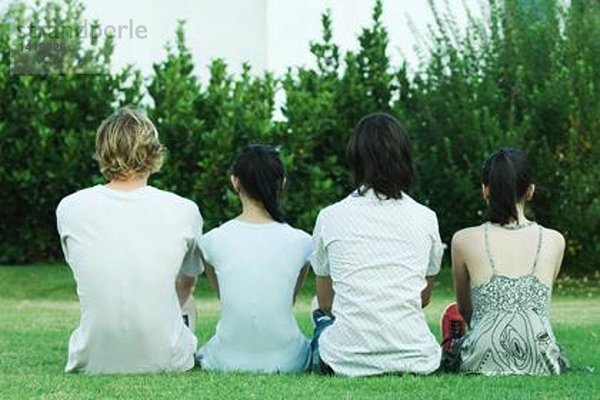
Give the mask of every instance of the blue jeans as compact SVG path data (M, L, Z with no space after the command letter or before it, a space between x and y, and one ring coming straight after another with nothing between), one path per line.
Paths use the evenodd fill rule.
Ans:
M319 337L326 328L333 324L335 317L332 316L319 309L313 311L312 317L315 327L310 347L311 347L311 360L310 371L314 373L326 375L333 375L334 373L330 366L325 363L320 357L319 346Z

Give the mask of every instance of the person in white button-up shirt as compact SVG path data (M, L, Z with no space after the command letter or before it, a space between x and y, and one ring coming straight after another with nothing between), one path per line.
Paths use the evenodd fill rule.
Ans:
M415 179L408 137L394 118L386 114L371 114L359 122L348 146L348 159L357 189L343 200L327 207L319 213L313 235L314 247L311 263L316 276L319 308L314 314L316 330L312 345L313 351L313 371L349 376L366 376L387 373L411 373L428 374L439 369L441 350L428 326L422 309L428 302L431 291L432 277L439 272L443 251L435 213L406 194Z

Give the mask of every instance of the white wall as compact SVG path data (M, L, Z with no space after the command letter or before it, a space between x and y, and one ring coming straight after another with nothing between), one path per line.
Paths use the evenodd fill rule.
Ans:
M344 49L355 49L358 45L357 37L362 27L370 27L374 0L306 0L302 1L286 0L269 0L270 41L269 46L269 68L278 71L284 70L286 65L308 64L312 62L308 49L308 41L321 38L321 25L320 16L327 8L332 11L334 34L334 41ZM390 38L389 54L395 64L407 59L411 65L419 61L413 47L418 43L417 37L419 32L426 36L427 24L433 23L433 16L429 8L427 0L384 0L384 8L383 21L388 30ZM466 19L461 0L450 0L449 2L461 25ZM477 9L478 1L466 0L466 4ZM418 32L411 31L411 25L416 28ZM443 6L443 1L436 2Z
M148 37L144 39L120 38L117 42L114 59L116 69L128 63L137 64L146 75L151 72L152 63L164 58L166 41L173 40L177 19L185 19L187 38L195 58L198 74L206 78L206 66L210 60L217 57L224 58L234 71L238 71L242 62L247 61L258 71L267 69L278 73L284 71L288 66L303 65L312 65L312 58L309 52L309 41L319 39L321 34L320 15L327 9L332 9L335 42L345 49L357 48L357 37L362 27L370 23L374 0L149 0L83 0L87 7L86 15L91 18L99 18L103 24L127 24L131 18L135 24L144 24L148 30ZM413 66L418 60L413 48L419 41L408 23L409 18L421 35L426 36L426 27L433 19L427 0L384 0L384 21L390 33L390 55L395 63L407 59ZM460 21L465 22L463 2L479 12L479 0L435 0L441 5L447 2Z
M288 66L312 64L312 58L309 52L309 41L319 39L321 35L320 15L328 9L332 10L335 42L344 50L357 48L357 36L361 28L370 24L374 0L101 0L81 0L86 6L85 17L90 20L98 18L104 26L129 25L130 19L135 26L142 25L147 28L147 37L143 39L126 36L117 39L114 57L114 63L116 70L129 63L137 65L146 74L151 73L152 63L164 58L166 42L173 40L178 19L186 20L186 30L188 43L192 49L199 74L206 77L206 65L214 58L223 58L237 71L242 62L249 62L258 72L266 69L276 72L283 72ZM384 0L384 21L390 33L390 55L395 63L406 58L412 64L418 61L413 48L418 42L418 37L409 25L409 19L420 34L426 37L426 26L433 21L427 0ZM477 10L480 0L433 0L440 5L447 4L456 15L461 23L465 22L464 4ZM0 0L1 11L10 0ZM31 3L35 0L25 0Z

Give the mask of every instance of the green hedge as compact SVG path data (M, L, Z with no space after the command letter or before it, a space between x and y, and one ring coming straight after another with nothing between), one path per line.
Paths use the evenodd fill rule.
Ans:
M480 167L483 159L493 149L505 146L517 146L527 151L536 175L537 190L531 212L540 223L562 231L567 239L566 267L570 273L584 273L600 269L597 256L600 252L600 105L600 3L592 0L573 0L570 9L561 8L555 0L507 0L501 4L493 1L490 21L481 21L471 16L466 34L458 35L451 15L435 10L437 23L430 60L413 79L404 83L401 98L395 109L415 139L422 180L419 193L438 213L444 238L465 225L477 223L487 214L479 191Z
M147 80L131 67L116 74L109 73L112 41L74 42L59 64L67 71L86 65L105 74L10 75L10 48L26 38L8 39L9 21L76 23L81 17L82 5L75 0L26 7L19 3L2 17L0 44L0 180L2 186L0 220L0 263L18 263L61 258L52 213L61 196L101 180L92 157L94 132L101 119L121 105L149 99L148 113L156 122L170 155L163 170L152 179L155 185L194 199L200 206L209 229L239 213L239 205L228 184L228 170L235 153L250 141L269 143L280 147L289 173L285 209L289 222L310 232L318 209L343 197L351 188L344 160L345 143L356 121L364 114L380 110L393 113L403 122L413 139L420 181L412 194L438 212L443 237L448 242L456 229L485 220L485 208L480 196L479 177L481 162L493 149L507 145L523 147L529 154L537 175L538 191L531 212L541 222L564 232L569 244L565 266L569 273L588 273L599 268L595 256L600 250L600 28L600 4L594 0L573 0L570 8L561 8L555 0L521 0L491 1L491 15L485 20L471 16L465 32L459 31L451 13L432 7L437 18L423 62L409 73L406 65L390 65L387 31L381 21L382 3L376 0L371 25L360 32L358 51L343 53L333 41L331 15L322 16L323 38L310 44L316 68L292 67L283 76L255 75L247 65L239 75L231 75L222 59L211 62L209 81L203 85L194 74L194 66L181 25L165 59L156 63ZM273 121L275 93L285 93L284 121Z
M1 194L0 221L0 263L19 263L61 258L56 236L54 209L62 197L73 190L100 180L98 169L93 159L95 128L119 104L140 101L141 85L140 75L128 70L118 74L108 74L110 56L113 50L113 43L109 41L86 44L79 40L71 42L72 49L64 54L65 63L53 63L48 68L49 75L14 75L10 73L10 52L24 43L29 44L29 38L22 34L9 41L10 21L20 21L24 24L65 26L81 19L83 6L75 1L66 1L59 5L56 1L39 4L32 9L19 2L14 3L6 14L2 16L0 42L0 179ZM91 75L71 74L82 65L92 67L101 73Z

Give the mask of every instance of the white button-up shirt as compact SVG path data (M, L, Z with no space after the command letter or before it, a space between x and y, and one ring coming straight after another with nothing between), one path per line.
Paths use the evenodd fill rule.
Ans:
M332 309L336 321L322 333L319 342L321 357L338 375L361 376L393 372L431 373L439 367L441 354L440 347L427 325L421 305L421 292L426 285L426 277L439 273L443 250L435 213L405 194L399 199L380 199L370 190L361 197L355 192L343 200L322 210L317 219L313 237L315 249L310 261L317 276L331 276L335 294Z

